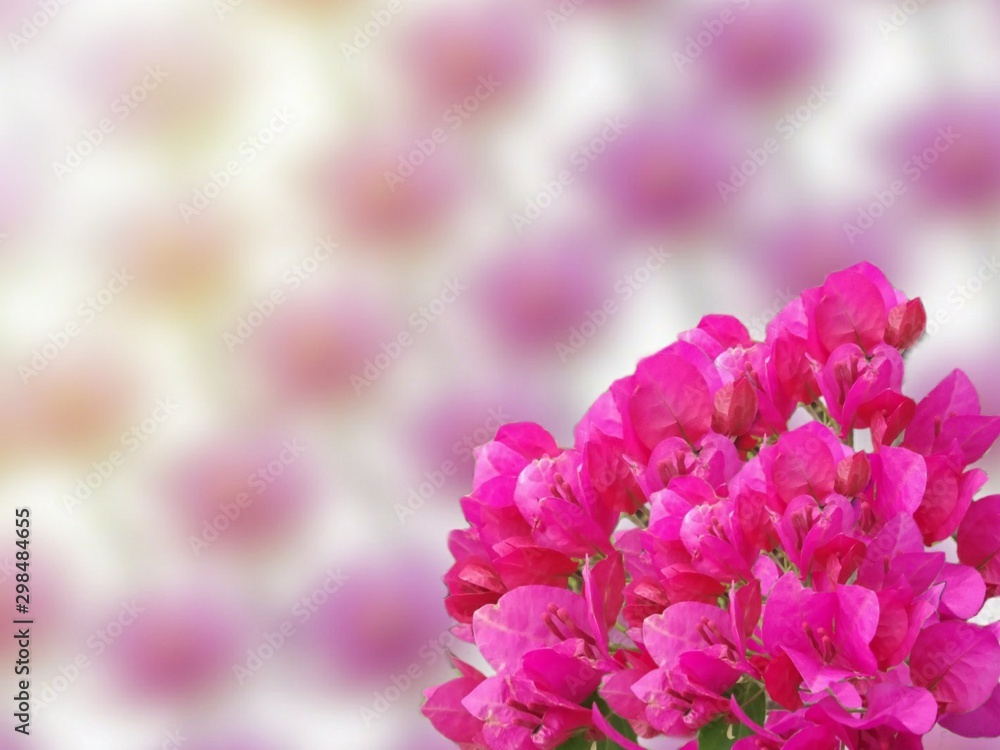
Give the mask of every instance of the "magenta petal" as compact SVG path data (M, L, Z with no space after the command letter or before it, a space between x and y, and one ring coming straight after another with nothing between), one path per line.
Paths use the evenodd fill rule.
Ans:
M482 728L482 721L473 716L461 703L485 678L479 677L462 677L435 688L429 689L426 693L426 702L421 711L444 737L458 743L472 742Z
M934 444L935 451L947 451L953 442L957 444L965 464L971 464L983 457L1000 435L1000 417L967 415L951 417L944 424Z
M889 310L888 319L888 328L886 334L886 340L888 344L902 351L910 348L917 343L925 331L927 322L926 310L920 299L916 298L907 302L901 303Z
M552 435L538 424L527 422L520 423L509 423L499 428L496 435L495 440L506 445L527 459L532 460L548 455L553 456L559 452L557 444Z
M881 588L890 562L901 554L922 552L924 547L920 530L909 514L900 513L885 524L868 546L864 559L859 568L858 575L858 583L873 589Z
M934 697L925 689L888 682L873 684L866 694L867 709L863 714L851 713L834 700L825 698L818 707L838 723L853 729L869 729L885 726L900 732L922 735L930 731L936 723L938 707ZM813 711L808 714L813 719Z
M765 605L762 628L763 644L769 652L776 654L785 646L800 647L804 650L810 647L807 636L802 627L802 622L808 622L810 616L816 620L832 623L836 605L834 596L830 594L819 594L804 590L796 575L792 573L786 573L774 585L769 594Z
M499 676L494 676L481 681L462 701L463 707L472 715L482 720L486 720L497 707L504 706L510 691L505 679Z
M698 368L686 359L670 351L665 351L641 361L635 375L635 386L629 406L632 425L640 441L650 450L666 438L679 436L693 445L710 430L713 410L712 397L707 383Z
M611 549L609 540L610 530L603 529L579 506L566 500L551 497L542 499L539 505L535 523L534 536L541 543L573 557L581 558L593 552L610 553Z
M495 441L478 447L475 451L475 464L473 485L474 491L478 491L483 485L500 477L507 478L512 477L516 478L523 468L530 462L510 447Z
M678 662L680 669L689 676L692 681L696 681L699 687L719 695L733 687L744 673L717 657L701 651L692 651L680 655Z
M783 750L838 750L842 745L839 739L831 728L824 726L813 726L801 730L782 745Z
M585 443L595 435L599 434L614 438L622 438L622 432L621 417L610 389L601 394L588 410L574 429L574 445L578 450L582 450Z
M727 315L706 315L699 323L698 328L706 332L722 346L727 349L738 347L749 348L752 342L750 335L746 327L737 318Z
M532 545L523 545L501 554L494 560L494 566L507 590L528 585L564 585L570 576L577 571L578 565L576 561L557 551Z
M624 593L626 585L626 574L622 555L617 552L598 562L592 567L585 565L583 573L585 598L587 603L590 622L595 635L603 635L616 624L624 602Z
M867 261L861 261L845 270L857 273L875 285L882 297L886 310L890 310L906 301L906 297L900 291L895 289L882 270L875 265Z
M716 394L714 400L713 429L721 434L734 436L741 435L749 431L758 412L759 402L756 389L748 378L744 376L723 386Z
M864 587L843 585L837 588L838 611L835 624L837 641L840 653L839 658L845 660L861 674L873 674L878 668L870 647L878 626L880 611L877 595Z
M814 304L810 304L809 295L803 294L814 329L810 329L810 336L815 336L828 353L843 344L857 344L867 351L882 343L888 322L888 317L885 302L878 287L862 274L849 269L829 276L823 286L818 291Z
M924 455L929 454L932 450L937 433L937 426L954 416L965 415L979 415L981 411L978 393L966 374L960 370L954 370L919 403L914 417L906 431L905 446Z
M989 700L979 708L966 714L947 714L941 718L940 725L957 735L968 738L989 738L1000 737L1000 684L994 690Z
M920 455L904 448L883 447L879 457L879 468L872 507L878 517L884 520L892 519L900 513L913 514L920 505L927 485L927 466L924 458Z
M846 497L853 498L862 492L867 486L871 478L871 463L868 456L865 452L858 452L841 460L837 467L837 477L835 487L835 492Z
M718 628L722 638L730 643L734 642L731 623L727 612L715 606L694 602L682 602L668 607L663 614L646 618L643 628L643 639L647 649L659 666L669 669L675 666L680 656L687 652L704 650L709 646L700 630L703 618Z
M616 743L625 750L644 750L643 748L625 737L612 727L606 718L602 715L598 705L595 704L592 708L593 719L595 726L601 730L605 735Z
M867 718L875 726L874 720L888 725L897 730L919 735L927 734L933 727L937 718L937 704L932 695L925 689L889 683L878 683L869 690L867 697L869 708Z
M964 565L946 564L940 577L945 583L945 588L941 600L941 614L956 619L966 620L973 617L981 610L985 600L986 588L983 578L975 569Z
M595 691L600 684L603 676L602 671L575 656L572 648L555 647L530 651L521 658L522 673L537 687L560 697L572 703L581 703ZM566 647L574 646L573 642L565 642Z
M936 583L940 581L940 577L944 569L946 557L943 552L926 551L901 555L890 565L890 574L887 578L884 585L889 586L903 586L908 593L915 595L926 592Z
M588 621L587 608L584 598L568 590L544 586L526 586L514 590L504 595L497 604L484 607L477 611L472 622L477 646L490 665L499 671L516 666L521 657L529 651L555 645L562 641L546 625L544 617L550 605L565 610L574 623L581 625Z
M646 500L635 475L635 466L625 458L624 441L618 437L612 437L595 430L583 449L584 461L584 472L593 490L594 501L609 512L617 515L623 513L630 514L635 512Z
M990 595L994 595L1000 585L1000 495L994 495L982 499L972 504L959 528L957 538L958 555L961 562L979 570L985 579Z
M948 621L932 625L920 633L914 645L910 660L911 675L915 684L930 690L947 713L967 713L980 707L989 699L1000 679L1000 647L995 636L987 629L959 621Z
M830 431L816 422L783 435L772 449L762 452L761 457L765 470L769 472L775 490L785 505L800 495L808 495L818 500L822 500L833 491L836 482L838 457L834 457L819 430Z
M647 673L644 669L630 669L614 673L607 677L600 691L601 696L615 713L627 719L644 719L646 704L639 699L632 690L633 685Z
M977 468L964 474L949 456L934 454L926 459L928 474L927 490L914 517L924 536L925 543L929 545L945 539L955 533L970 507L973 497L986 483L987 475Z

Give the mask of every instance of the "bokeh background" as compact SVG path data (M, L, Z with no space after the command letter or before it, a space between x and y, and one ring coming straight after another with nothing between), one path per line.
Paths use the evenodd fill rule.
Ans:
M969 370L990 413L1000 413L1000 264L1000 6L988 0L724 0L381 0L2 0L0 24L0 491L9 531L0 523L0 589L9 613L15 584L13 507L32 508L33 734L29 740L11 733L13 702L7 699L0 745L65 750L209 750L444 749L418 712L423 688L448 678L449 625L442 607L447 531L462 524L457 501L471 479L472 450L506 420L536 419L567 443L575 420L608 384L710 311L737 314L756 332L799 290L860 259L876 261L907 294L922 296L932 319L928 337L910 359L910 391L918 398L955 366ZM2 695L13 695L13 639L0 636ZM926 746L942 750L993 746L935 736Z

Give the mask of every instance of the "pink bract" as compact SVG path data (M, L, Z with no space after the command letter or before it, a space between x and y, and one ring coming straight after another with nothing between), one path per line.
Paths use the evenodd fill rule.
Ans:
M1000 627L973 623L988 598L1000 594L1000 496L975 499L988 478L975 464L1000 436L1000 418L982 415L978 394L967 376L957 369L921 400L903 394L905 352L920 340L927 319L922 304L894 288L877 267L865 262L836 273L787 304L756 342L736 318L712 315L609 387L585 414L567 448L537 424L508 424L477 451L473 488L460 503L469 526L449 538L455 564L445 577L456 636L478 649L487 673L455 660L461 676L428 692L424 712L439 732L465 750L548 750L580 748L641 748L643 740L665 735L687 743L686 750L858 750L923 747L923 737L946 729L965 737L1000 737Z

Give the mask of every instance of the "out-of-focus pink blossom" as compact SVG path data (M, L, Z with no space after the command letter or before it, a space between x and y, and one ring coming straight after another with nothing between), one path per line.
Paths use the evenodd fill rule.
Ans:
M243 642L243 626L233 604L220 598L216 591L211 595L186 592L182 595L153 595L131 603L139 613L122 615L121 635L109 650L120 688L130 694L158 701L166 699L180 701L190 700L233 676L233 667L239 663ZM112 611L108 614L118 617L118 611Z
M218 300L221 291L231 282L236 271L237 256L231 228L223 223L201 221L183 226L164 220L148 210L141 220L132 219L116 236L117 247L112 253L116 263L123 265L135 278L136 300L144 304L185 307L199 306Z
M884 268L894 260L890 250L892 233L888 217L864 233L849 240L844 229L844 223L856 221L856 216L835 212L800 209L790 220L776 226L772 224L753 234L748 243L756 262L760 264L770 280L774 280L777 298L787 303L793 295L792 290L815 285L826 275L831 267L868 261Z
M921 205L947 212L976 213L993 209L1000 198L1000 102L993 98L968 98L944 100L931 104L901 125L893 137L891 151L897 176L911 184L914 195L921 201ZM905 174L897 174L901 168Z
M26 363L37 373L28 377L21 393L27 404L24 412L32 415L31 421L21 426L23 436L30 444L46 450L59 449L101 451L121 448L130 430L142 427L141 423L148 415L143 411L155 408L155 403L141 403L138 389L138 374L134 362L128 361L119 345L90 341L90 350L71 346L42 367L30 357Z
M457 383L446 382L442 384L436 396L432 396L419 406L417 413L407 421L413 424L406 432L407 442L415 447L422 462L423 478L436 485L443 481L450 486L468 486L472 481L475 449L493 439L503 423L545 416L547 421L557 421L562 415L557 405L543 403L517 386L495 387L491 384ZM442 501L451 495L446 491L439 494Z
M526 5L518 2L492 2L471 4L455 3L451 7L436 10L433 17L428 16L413 25L399 51L405 58L405 68L415 77L421 106L435 112L457 106L463 107L457 115L464 120L472 118L481 107L494 105L503 100L507 100L531 81L541 57L541 39L536 17ZM477 89L483 92L496 87L474 104ZM491 82L494 86L482 87L485 81ZM471 104L467 107L463 104L468 98Z
M695 39L709 30L706 24L722 30L703 53L682 64L678 58L678 66L683 70L704 65L726 95L768 95L789 93L797 87L817 81L819 68L830 44L829 21L819 7L786 0L769 0L747 4L735 3L728 10L732 20L727 25L720 20L720 8L713 6L688 29L685 38ZM675 54L688 55L682 47Z
M420 151L417 143L426 133L415 131L392 138L368 140L339 154L321 170L315 187L322 203L320 209L336 228L336 235L350 240L354 248L384 247L402 244L408 246L442 229L454 214L462 195L462 175L454 158L444 146L428 157ZM409 156L414 153L422 155L416 161Z
M319 664L330 675L350 675L352 681L368 684L384 681L388 674L404 674L411 664L417 664L423 670L444 662L446 653L457 642L450 632L448 620L440 609L427 607L426 602L443 598L440 582L422 565L413 563L413 558L397 553L386 557L380 565L350 572L344 585L318 606L305 604L303 611L314 610L303 628L304 645L321 657Z
M259 368L269 386L280 397L291 403L340 399L348 394L364 393L382 370L375 369L374 379L365 362L382 353L379 345L392 337L384 309L362 291L334 289L320 293L302 292L283 303L244 346L249 357ZM367 384L360 387L354 377L365 379Z
M15 137L9 133L3 133L4 145L0 145L0 235L4 235L0 248L0 258L17 245L19 230L35 217L42 206L41 201L44 184L39 182L40 172L32 167L30 149L27 145L32 139L25 140L25 136ZM12 148L9 144L16 142L20 144L19 148Z
M605 300L617 293L607 285L610 260L600 238L572 232L531 238L504 250L484 269L474 294L482 309L489 317L488 330L497 330L506 342L520 349L537 348L553 352L557 343L569 341L573 329L585 324L591 311L600 312Z
M589 168L592 182L601 202L623 229L638 232L687 230L703 226L708 219L719 212L722 205L717 186L718 181L727 180L732 161L733 152L718 120L707 115L673 116L654 115L630 119L623 133L607 146L606 152L596 158Z
M243 433L222 437L202 445L182 457L172 472L169 494L172 508L181 516L186 536L196 553L219 542L222 547L246 545L253 547L281 538L294 528L307 509L311 490L307 465L310 459L306 445L296 439L280 440L276 435L258 436Z

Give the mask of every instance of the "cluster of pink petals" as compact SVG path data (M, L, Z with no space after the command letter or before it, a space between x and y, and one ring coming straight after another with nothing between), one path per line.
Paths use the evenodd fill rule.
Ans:
M424 713L444 736L466 749L639 748L638 739L662 735L693 740L686 748L752 750L921 749L923 736L939 725L967 737L1000 737L1000 627L971 624L987 597L1000 595L1000 496L973 500L988 478L973 467L1000 434L1000 418L981 415L977 392L964 374L956 370L919 403L902 393L904 353L922 337L927 316L919 299L909 300L873 265L863 263L834 274L787 305L757 343L735 317L709 316L665 349L641 361L633 374L613 383L576 426L574 446L563 449L537 424L509 424L478 451L472 492L460 501L470 528L453 532L446 604L459 637L475 645L493 673L489 676L455 659L461 677L428 691ZM949 538L957 539L957 560L934 545Z

